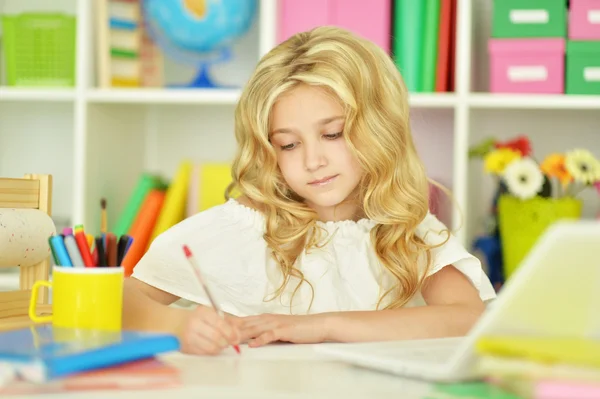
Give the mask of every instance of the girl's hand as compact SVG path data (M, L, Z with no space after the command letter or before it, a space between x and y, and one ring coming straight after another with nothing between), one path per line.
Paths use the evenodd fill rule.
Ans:
M241 342L248 341L248 347L259 347L275 341L281 341L295 343L319 343L326 340L327 334L324 315L304 315L300 316L284 315L266 314L262 315L245 317L241 319Z
M179 333L180 347L181 352L190 354L205 355L216 355L229 346L239 344L240 340L240 332L239 327L240 319L233 316L226 316L224 321L212 307L198 306L194 311L190 312L184 321Z

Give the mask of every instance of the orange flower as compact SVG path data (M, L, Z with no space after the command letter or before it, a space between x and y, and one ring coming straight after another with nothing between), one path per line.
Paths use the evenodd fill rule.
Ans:
M573 179L572 175L568 171L565 165L565 155L561 154L549 154L544 160L541 165L541 170L549 177L553 177L558 179L562 183L563 187L570 183Z

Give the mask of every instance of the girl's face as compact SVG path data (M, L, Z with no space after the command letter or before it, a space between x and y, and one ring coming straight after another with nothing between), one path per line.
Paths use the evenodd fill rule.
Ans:
M300 85L280 97L273 107L271 123L270 140L277 154L278 165L287 184L295 193L304 198L307 204L317 212L322 220L337 220L351 218L357 213L354 205L351 210L346 207L334 208L354 192L362 176L362 170L357 160L350 151L344 138L344 109L322 88L306 85Z

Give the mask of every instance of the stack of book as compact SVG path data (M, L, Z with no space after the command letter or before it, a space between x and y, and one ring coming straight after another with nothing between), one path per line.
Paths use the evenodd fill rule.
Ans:
M144 20L142 0L96 0L95 5L96 38L98 85L103 88L116 87L160 87L164 86L163 77L163 54L156 44L151 40L147 27L148 22Z
M117 332L91 329L79 329L56 327L46 324L42 324L22 329L0 333L0 395L30 395L44 393L67 393L72 391L133 389L151 389L168 388L180 385L180 377L178 369L159 358L159 355L179 351L179 340L174 335L129 330Z
M225 202L225 191L231 182L231 165L224 163L208 163L196 164L186 159L180 165L173 179L169 181L158 175L147 173L142 174L133 190L123 211L119 216L114 231L117 236L125 234L132 237L133 241L122 263L126 277L132 274L133 268L139 261L157 236L186 218L207 209Z
M410 92L454 92L456 33L456 16L457 0L396 0L394 4L393 31L393 56L398 67Z

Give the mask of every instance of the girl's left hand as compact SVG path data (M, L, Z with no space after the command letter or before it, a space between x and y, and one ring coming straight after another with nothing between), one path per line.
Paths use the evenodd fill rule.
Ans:
M327 335L324 315L303 315L299 316L287 315L265 314L262 315L245 317L241 319L240 328L242 342L248 341L249 347L259 347L275 341L281 341L301 344L318 343L325 341Z

